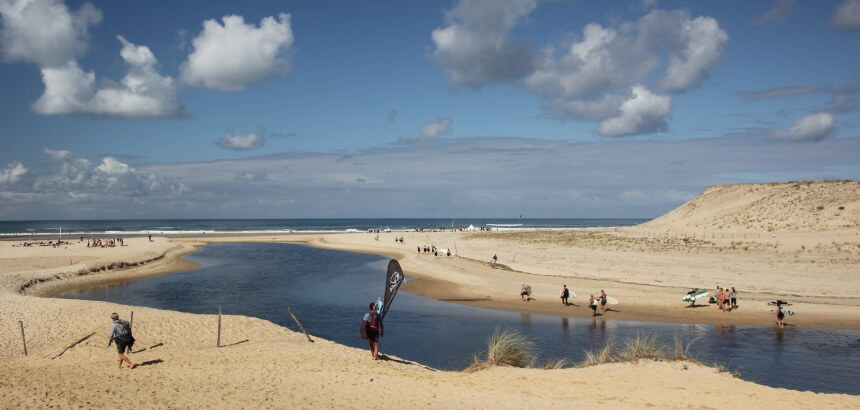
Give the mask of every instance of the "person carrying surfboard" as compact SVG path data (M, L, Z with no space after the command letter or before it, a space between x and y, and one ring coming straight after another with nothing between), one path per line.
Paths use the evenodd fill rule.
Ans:
M376 361L378 359L379 349L379 338L383 336L384 332L384 328L382 318L379 314L377 304L376 302L371 302L369 306L369 311L364 315L363 323L369 344L371 354Z

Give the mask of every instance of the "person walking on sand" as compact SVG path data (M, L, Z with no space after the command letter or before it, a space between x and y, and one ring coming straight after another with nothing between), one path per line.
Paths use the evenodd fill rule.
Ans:
M364 315L363 324L369 345L371 354L374 360L378 360L379 348L379 338L383 336L384 332L384 328L382 319L377 311L377 305L375 302L371 302L369 306L369 311Z
M564 284L561 293L561 299L562 303L564 306L568 306L569 304L568 300L569 296L569 290L566 286L566 284Z
M121 370L123 362L128 363L130 369L134 369L136 365L125 355L126 351L130 352L134 342L129 322L119 319L118 313L112 313L110 316L113 321L110 331L109 340L107 347L110 347L111 343L115 342L119 358L119 367Z
M593 294L590 295L589 303L589 307L590 307L592 311L592 315L591 316L592 318L596 317L597 304L597 300L595 298Z
M601 306L602 313L606 313L607 296L604 290L601 290L600 302Z
M523 301L530 301L531 287L525 283L523 283L521 289L521 296Z
M492 268L496 268L498 262L498 258L496 254L495 253L491 260L491 264Z

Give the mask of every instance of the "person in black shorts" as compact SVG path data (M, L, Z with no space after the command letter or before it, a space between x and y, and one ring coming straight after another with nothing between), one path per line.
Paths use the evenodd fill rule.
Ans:
M597 304L597 300L595 298L593 294L591 294L589 301L589 305L592 310L592 317L596 317Z
M369 312L364 315L363 324L369 342L369 346L371 354L376 361L378 359L379 349L379 339L384 333L383 321L377 310L377 306L375 302L371 302L369 306Z
M121 370L123 362L127 363L130 369L134 369L136 365L125 355L126 351L130 352L134 342L129 322L119 319L118 313L112 313L110 316L113 322L110 332L108 347L110 347L111 343L115 343L119 358L119 367Z

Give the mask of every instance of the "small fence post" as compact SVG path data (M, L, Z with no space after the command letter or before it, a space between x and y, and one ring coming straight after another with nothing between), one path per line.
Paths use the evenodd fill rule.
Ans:
M22 340L23 347L25 356L28 355L27 349L26 347L26 343L24 330L23 323L20 319L19 322L19 323Z
M221 334L221 321L222 311L220 303L218 306L218 320L217 341L217 347L220 348Z
M129 326L132 330L133 329L133 325L134 313L132 310L130 313L130 322Z

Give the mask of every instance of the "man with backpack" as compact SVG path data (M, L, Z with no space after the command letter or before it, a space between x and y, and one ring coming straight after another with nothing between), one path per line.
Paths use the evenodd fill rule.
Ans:
M126 351L130 352L135 340L132 335L130 322L119 319L118 313L112 313L111 318L113 321L109 336L108 348L112 342L116 344L119 357L119 367L121 370L123 362L127 363L132 370L135 366L135 364L131 362L129 358L125 355Z
M363 321L363 327L366 338L369 342L370 350L374 360L378 360L379 346L379 338L383 336L384 332L384 328L382 319L377 310L377 304L373 301L369 306L369 312L365 314Z

